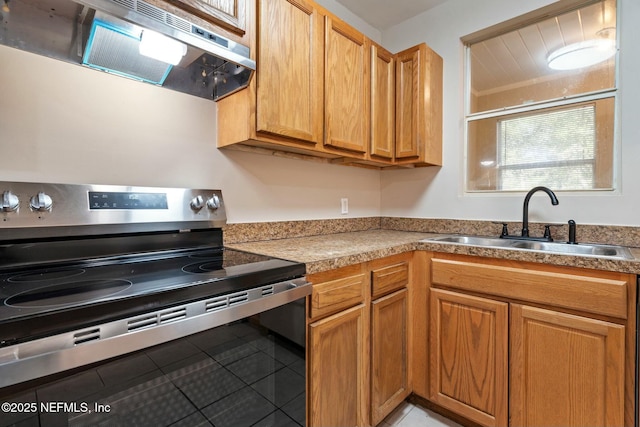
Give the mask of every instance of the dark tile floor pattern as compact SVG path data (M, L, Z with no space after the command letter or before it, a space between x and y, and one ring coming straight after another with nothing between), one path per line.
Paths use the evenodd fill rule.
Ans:
M38 426L45 427L70 426L105 426L112 427L147 426L186 427L205 426L224 427L228 426L297 427L305 425L305 404L304 349L245 322L217 328L120 358L46 385L31 389L2 401L30 402L59 402L83 404L93 408L94 403L109 405L110 411L106 413L88 411L30 414L0 414L0 427L15 426Z

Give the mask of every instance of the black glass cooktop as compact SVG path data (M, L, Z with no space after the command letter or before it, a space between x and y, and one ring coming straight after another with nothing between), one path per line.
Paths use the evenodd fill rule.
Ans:
M215 247L194 250L152 253L49 266L44 268L24 268L0 272L0 346L10 344L120 318L204 298L237 292L304 275L305 269L304 264L233 250Z

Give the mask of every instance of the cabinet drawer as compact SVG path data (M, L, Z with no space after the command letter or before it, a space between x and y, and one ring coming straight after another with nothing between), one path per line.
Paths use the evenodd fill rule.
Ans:
M348 308L357 304L364 300L366 285L366 275L363 273L313 285L310 306L310 314L311 318L316 318Z
M372 298L374 299L397 289L407 286L409 275L409 262L402 262L390 266L374 270L371 272L372 284Z
M527 264L521 266L511 263L507 265L486 264L462 259L432 259L432 284L524 301L528 301L624 319L627 319L627 281L624 274L593 271L593 275L587 275L570 268L553 268Z

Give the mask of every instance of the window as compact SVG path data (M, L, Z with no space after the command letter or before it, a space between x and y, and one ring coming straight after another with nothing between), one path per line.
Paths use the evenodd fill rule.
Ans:
M466 191L525 191L542 184L555 190L601 190L614 188L614 171L615 65L615 0L606 0L591 3L569 11L555 11L543 10L546 19L531 24L531 16L526 16L527 25L523 26L513 22L465 38L467 58L466 171ZM613 47L609 53L599 51L601 57L572 69L573 59L565 53L574 45L583 47L593 40L598 41L598 46ZM549 65L547 61L555 58L557 63Z
M498 181L501 185L500 190L527 190L547 180L555 183L554 187L559 190L568 189L586 190L593 188L594 180L595 150L595 109L593 105L548 112L536 113L514 118L507 118L498 122Z

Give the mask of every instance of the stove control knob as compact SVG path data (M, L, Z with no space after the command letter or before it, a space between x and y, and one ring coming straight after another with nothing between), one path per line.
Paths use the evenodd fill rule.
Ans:
M201 195L198 195L191 200L190 205L191 209L196 212L200 210L204 207L205 204L204 199Z
M10 191L4 191L2 198L2 211L9 212L13 212L18 210L19 204L19 200L17 196Z
M52 198L44 192L40 192L36 195L30 198L30 206L32 210L44 212L42 211L50 211L52 207Z
M212 197L207 200L207 207L211 210L217 210L220 206L220 201L219 197L215 194L213 194Z

